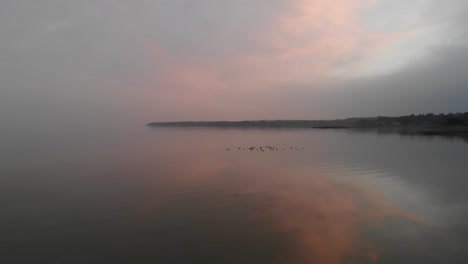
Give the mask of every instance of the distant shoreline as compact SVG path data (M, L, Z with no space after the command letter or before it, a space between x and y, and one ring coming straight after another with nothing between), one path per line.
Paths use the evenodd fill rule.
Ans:
M395 133L405 135L435 136L450 137L459 137L468 139L468 127L465 126L452 128L450 127L432 127L410 126L386 126L370 127L348 126L299 126L261 125L245 124L241 125L233 124L233 122L229 122L229 124L217 125L210 122L208 124L205 122L201 123L197 122L167 122L157 123L153 122L146 125L150 127L173 128L215 128L236 129L234 128L243 129L304 129L335 130L333 129L342 130L351 130L372 131L388 133Z
M330 120L256 120L234 121L189 121L167 122L153 122L145 124L150 127L202 127L225 128L279 128L283 129L294 128L329 129L354 129L389 130L404 134L414 134L428 136L449 136L464 137L468 138L468 112L464 113L446 114L425 114L394 117L387 117L353 118Z

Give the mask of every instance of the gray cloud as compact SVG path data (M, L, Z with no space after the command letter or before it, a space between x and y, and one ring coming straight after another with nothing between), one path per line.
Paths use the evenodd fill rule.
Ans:
M465 71L468 67L468 49L464 46L446 46L435 49L431 57L427 57L396 72L388 75L336 82L322 86L320 90L310 88L315 84L287 85L283 89L284 93L279 93L277 99L284 108L288 105L295 107L298 118L316 117L316 113L307 109L307 105L315 105L324 111L319 115L329 118L340 118L358 116L369 116L386 115L395 116L416 113L464 112L468 110L468 75Z

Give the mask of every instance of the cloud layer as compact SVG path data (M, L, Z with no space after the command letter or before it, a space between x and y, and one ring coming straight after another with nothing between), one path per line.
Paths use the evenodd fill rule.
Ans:
M2 3L0 32L6 40L0 49L2 85L6 88L2 97L2 117L12 120L19 116L39 115L37 119L66 119L57 113L67 113L80 119L97 112L100 117L124 118L141 122L145 120L296 118L333 118L362 115L406 114L410 112L449 111L464 111L461 101L468 97L464 88L465 78L461 71L467 64L464 45L467 39L466 21L468 5L462 0L443 1L439 0L405 2L385 0L349 0L335 1L315 0L235 1L141 0L129 2L120 0L90 1L68 4L50 0L42 4L31 1ZM19 23L13 23L18 16L26 18ZM406 107L393 107L396 102Z

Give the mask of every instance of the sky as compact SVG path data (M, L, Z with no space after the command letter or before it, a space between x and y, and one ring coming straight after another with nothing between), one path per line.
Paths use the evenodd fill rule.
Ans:
M276 119L328 119L385 115L394 116L415 113L468 112L468 2L464 0L229 0L93 0L71 1L49 0L5 0L0 2L0 95L0 120L8 124L87 124L121 122L145 123L151 121Z

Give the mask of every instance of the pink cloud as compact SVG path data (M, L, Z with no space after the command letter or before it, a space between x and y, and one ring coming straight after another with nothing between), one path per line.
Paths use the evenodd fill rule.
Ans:
M330 1L326 0L294 0L289 2L289 6L275 20L262 25L258 31L254 33L254 44L257 50L263 49L269 52L250 54L243 59L246 65L251 64L265 75L265 79L272 78L277 78L282 81L303 81L326 77L334 70L340 68L351 67L359 63L363 63L376 56L388 45L408 35L400 32L390 33L369 31L364 24L363 15L372 2L355 0Z
M218 109L229 109L224 114L230 111L259 111L245 106L263 98L249 96L254 90L257 95L274 92L273 86L278 83L299 82L314 82L328 78L337 70L356 67L377 57L390 45L408 36L409 32L374 32L367 29L363 19L364 12L373 5L376 1L352 0L331 1L327 0L289 0L284 2L284 6L277 14L257 25L252 25L251 33L246 36L248 46L239 53L226 52L215 56L195 54L187 58L162 48L157 44L149 40L143 41L152 68L145 82L147 87L154 87L155 91L151 96L159 102L159 109L174 112L174 106L184 105L184 111L190 112L188 118L207 117L207 113L220 113ZM238 103L233 102L241 97L245 103L240 108ZM268 108L268 102L262 106Z

